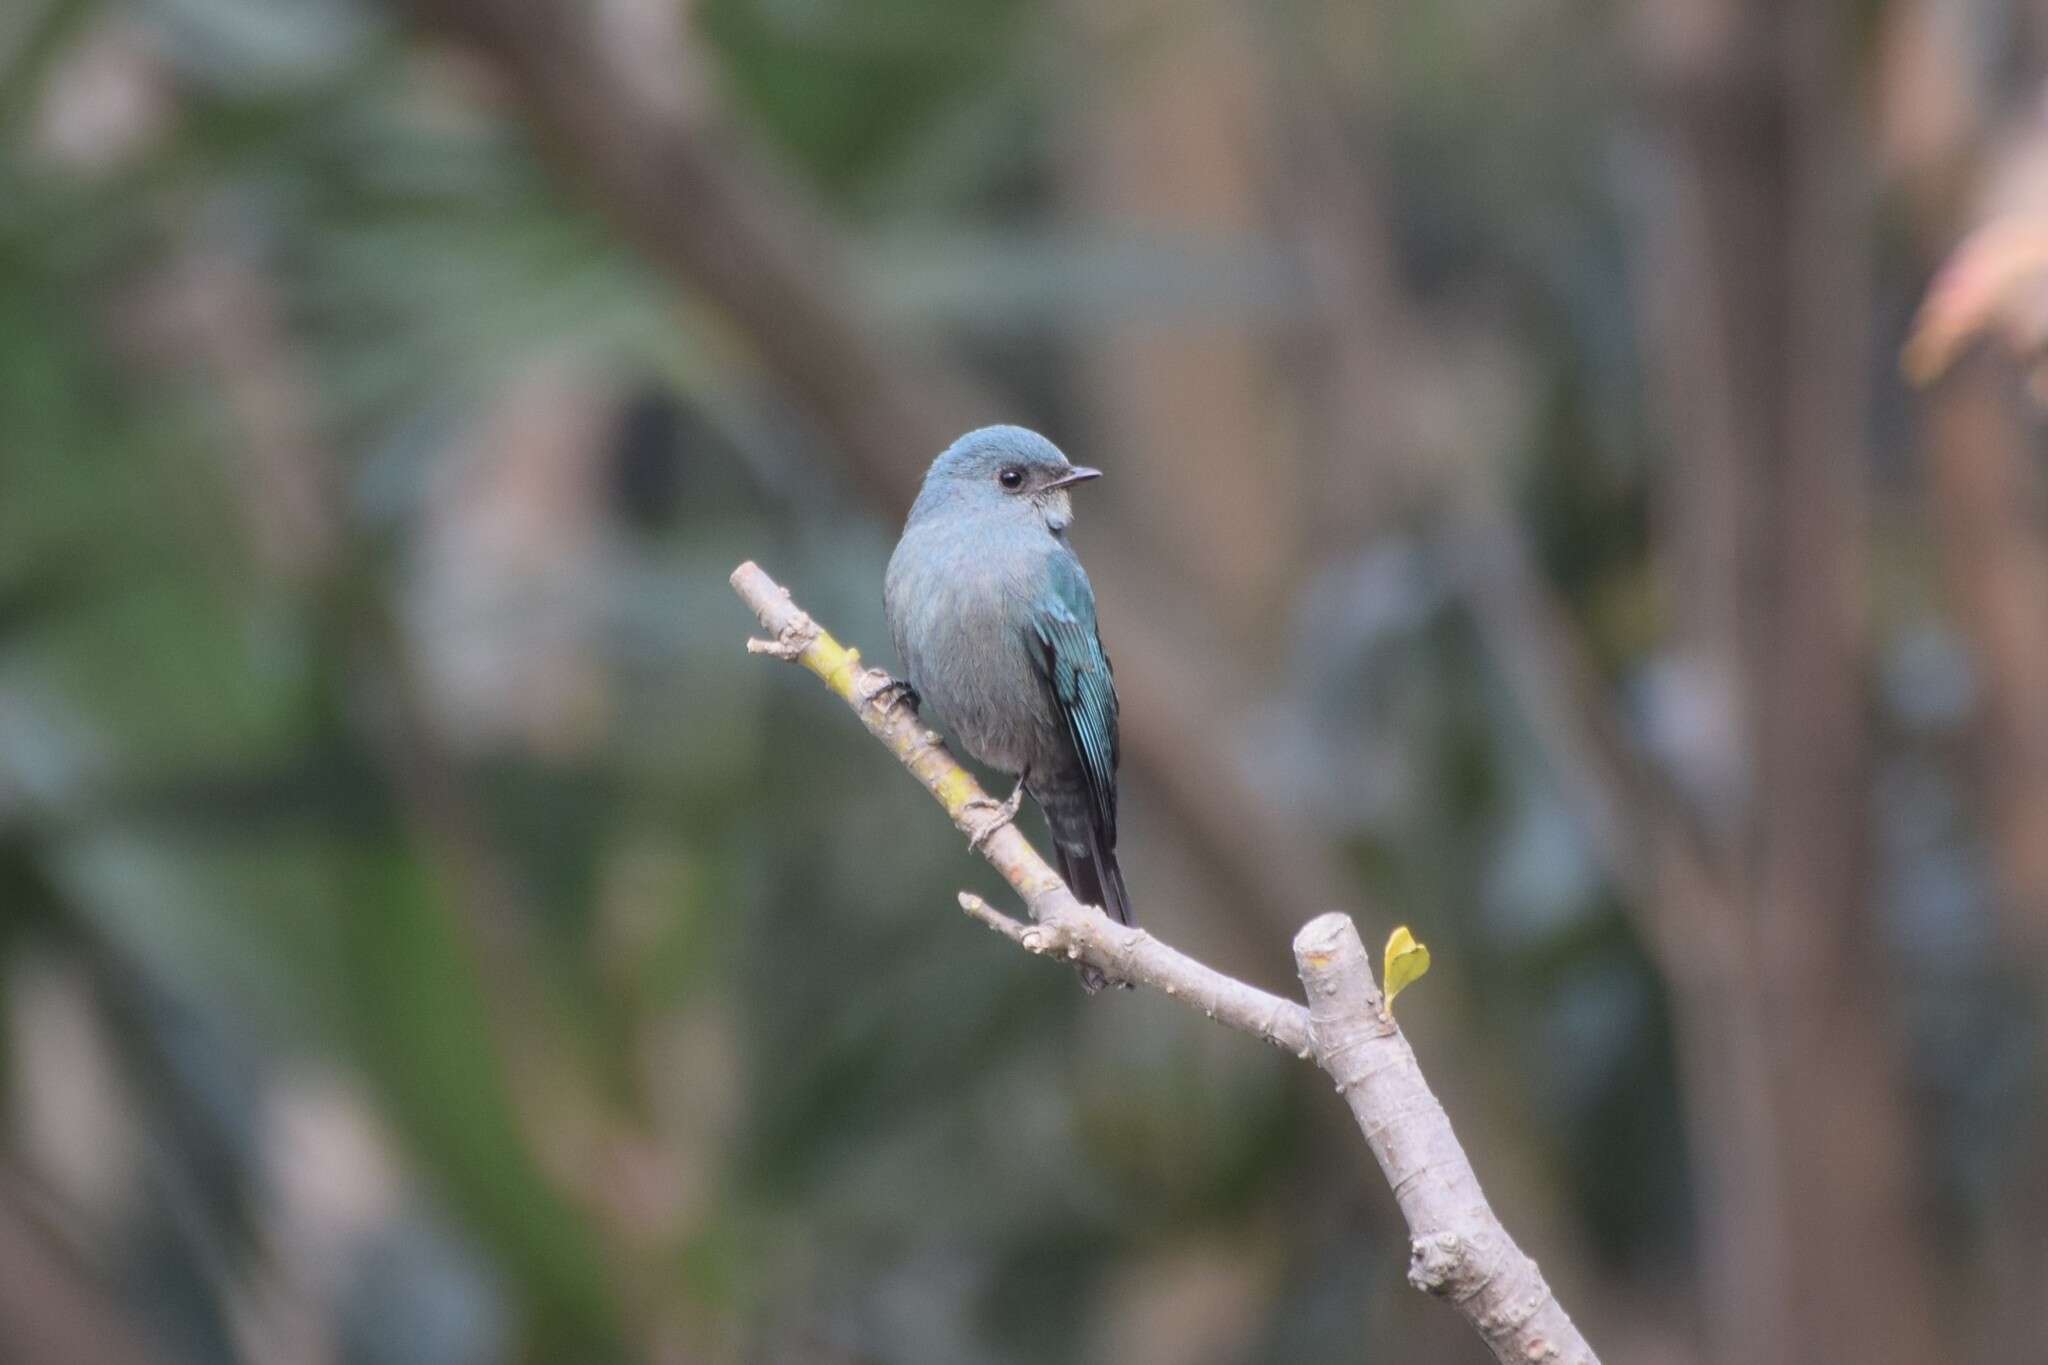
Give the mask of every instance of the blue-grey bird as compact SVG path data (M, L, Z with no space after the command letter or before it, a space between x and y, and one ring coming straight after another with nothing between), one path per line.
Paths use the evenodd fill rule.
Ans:
M1012 817L1027 791L1047 818L1059 871L1077 897L1131 924L1133 915L1116 855L1118 704L1109 660L1100 641L1093 587L1064 534L1074 518L1069 490L1100 472L1073 465L1051 441L1022 427L992 426L967 433L938 457L929 470L888 567L884 603L895 648L920 704L979 761L1020 779L997 819Z

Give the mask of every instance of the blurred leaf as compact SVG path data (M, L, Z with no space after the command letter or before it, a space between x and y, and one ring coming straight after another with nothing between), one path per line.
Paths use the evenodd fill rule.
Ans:
M436 873L422 861L398 851L366 850L351 863L346 963L361 1057L443 1192L530 1292L539 1314L535 1339L589 1360L591 1350L611 1354L621 1339L616 1301L590 1231L546 1179L528 1150L501 1070L480 985L433 885Z
M33 108L49 63L101 8L97 0L28 0L17 7L17 16L0 24L0 139L13 135L24 114Z
M697 23L724 59L726 74L753 112L820 182L844 193L868 171L883 164L956 101L973 99L1019 53L1014 31L1029 9L1017 0L971 0L938 9L919 0L884 0L859 6L763 4L747 0L714 0L701 8Z
M1996 334L2020 360L2037 365L2048 345L2048 216L2028 214L1999 218L1976 228L1957 246L1930 286L1903 353L1903 371L1915 384L1928 385L1945 373L1967 347L1986 334Z

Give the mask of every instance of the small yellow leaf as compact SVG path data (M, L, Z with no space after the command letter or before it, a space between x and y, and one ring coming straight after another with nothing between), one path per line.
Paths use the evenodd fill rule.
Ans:
M1431 960L1428 948L1416 940L1406 925L1396 928L1389 937L1384 950L1383 987L1386 1004L1390 1010L1399 992L1428 972Z

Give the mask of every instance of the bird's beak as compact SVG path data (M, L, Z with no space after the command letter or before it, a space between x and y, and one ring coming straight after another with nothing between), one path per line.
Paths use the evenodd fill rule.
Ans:
M1043 486L1047 491L1067 488L1071 486L1102 477L1102 471L1093 468L1075 466L1067 474Z

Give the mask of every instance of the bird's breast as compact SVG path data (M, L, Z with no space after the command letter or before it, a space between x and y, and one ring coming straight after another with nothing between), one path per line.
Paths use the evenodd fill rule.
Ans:
M1028 622L1034 574L1043 578L1043 553L970 526L908 529L891 560L885 590L886 609L900 659L927 712L978 760L1010 773L1024 771L1056 732L1057 718L1029 648Z

